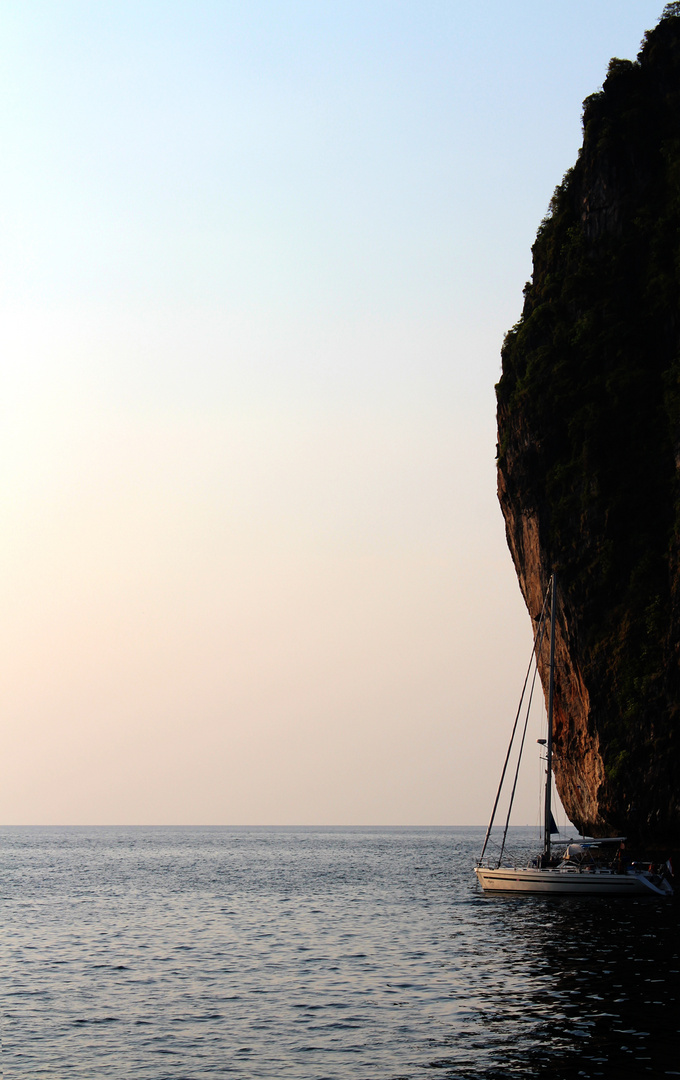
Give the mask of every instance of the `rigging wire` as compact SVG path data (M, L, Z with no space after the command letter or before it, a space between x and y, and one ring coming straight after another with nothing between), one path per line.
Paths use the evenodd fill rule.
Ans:
M538 669L538 665L536 661L526 713L524 727L520 744L513 785L510 797L498 862L498 867L500 865L505 847L507 834L518 778L527 729ZM542 628L537 652L540 653L542 642L544 627Z
M532 665L538 654L540 632L540 643L542 643L548 600L551 589L550 583L544 598L540 618L537 636L535 640L522 691L503 768L489 824L487 828L483 846L479 860L480 864L485 853L493 825L498 804L503 785L517 727L521 712Z

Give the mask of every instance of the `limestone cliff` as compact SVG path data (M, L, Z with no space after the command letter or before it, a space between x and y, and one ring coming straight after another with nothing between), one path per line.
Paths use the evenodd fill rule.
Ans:
M603 89L584 102L584 138L578 160L557 189L533 248L533 277L526 287L522 317L504 341L502 377L498 385L498 489L510 548L529 613L536 620L551 571L557 571L559 586L554 744L556 784L570 819L590 833L622 832L650 841L680 843L680 3L668 4L657 27L646 35L637 62L612 60ZM543 683L547 686L546 655L541 662Z

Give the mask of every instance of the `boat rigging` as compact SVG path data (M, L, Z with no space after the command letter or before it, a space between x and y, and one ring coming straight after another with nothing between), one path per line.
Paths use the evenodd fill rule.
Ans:
M647 862L627 864L625 860L625 836L562 842L560 853L553 854L552 836L557 830L552 812L552 783L555 644L556 633L557 581L553 572L545 595L528 669L481 854L474 871L483 891L566 894L596 893L603 894L651 894L668 897L673 894L669 868L655 866ZM538 665L549 611L549 650L547 738L537 740L546 750L546 773L543 806L543 850L524 866L503 865L507 835L526 735ZM534 672L529 693L514 779L497 862L494 866L485 858L523 707L532 668ZM615 858L611 859L611 845L618 845Z

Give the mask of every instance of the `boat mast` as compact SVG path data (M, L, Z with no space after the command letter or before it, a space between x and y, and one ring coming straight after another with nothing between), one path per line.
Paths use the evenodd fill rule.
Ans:
M551 857L551 830L552 826L551 797L552 757L554 683L555 618L556 612L556 576L553 572L551 579L550 639L549 679L548 702L547 741L547 761L545 799L544 828L544 854L547 861Z

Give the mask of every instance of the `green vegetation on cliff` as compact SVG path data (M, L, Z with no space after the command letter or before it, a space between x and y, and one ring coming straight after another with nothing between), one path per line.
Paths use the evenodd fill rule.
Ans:
M680 833L678 797L680 676L680 492L677 463L680 458L680 3L668 4L657 27L646 34L637 62L612 59L602 90L584 101L584 142L577 161L556 190L533 247L534 270L519 323L508 333L503 349L503 375L498 385L499 467L503 479L506 521L531 512L538 520L542 565L557 569L571 626L573 657L588 690L607 781L599 796L605 819L622 824L632 805L663 832Z

